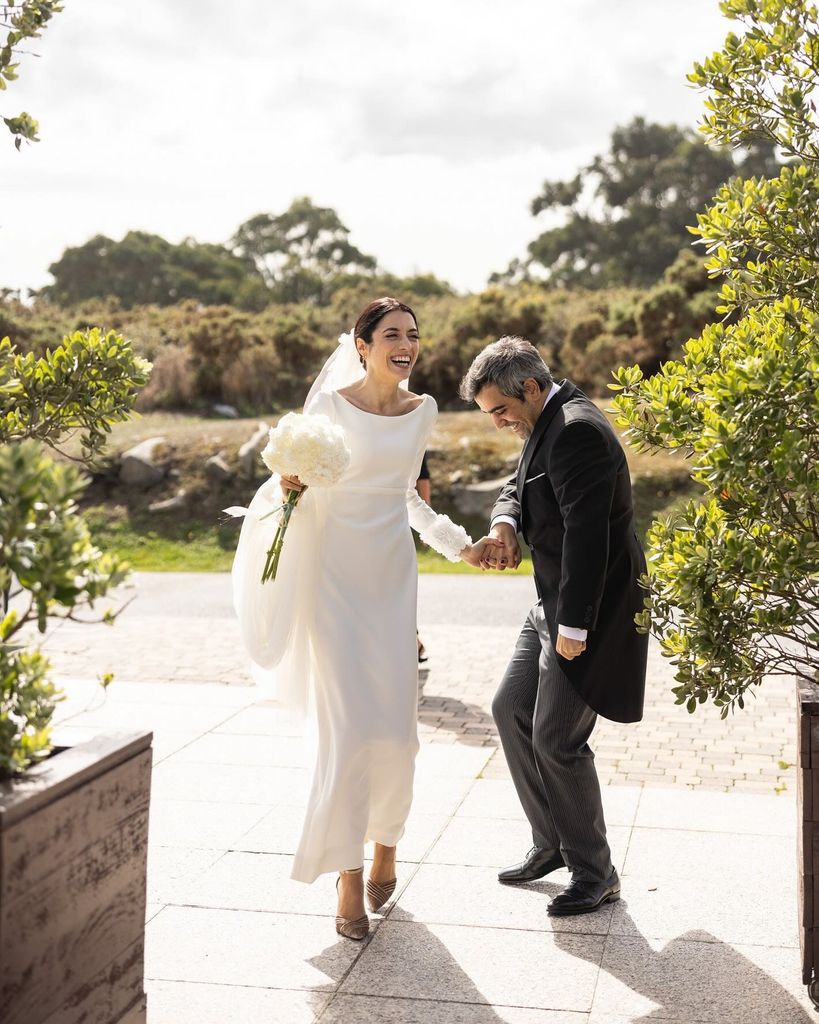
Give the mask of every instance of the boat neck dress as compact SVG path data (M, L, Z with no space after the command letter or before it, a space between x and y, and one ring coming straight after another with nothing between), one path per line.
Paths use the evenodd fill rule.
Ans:
M415 485L425 450L438 414L435 400L426 394L410 412L393 417L365 412L336 392L319 393L310 404L309 414L322 414L343 428L351 454L350 465L336 486L308 489L293 518L307 505L314 556L306 624L318 737L317 759L301 839L294 859L292 878L309 883L322 873L361 867L366 840L393 847L400 840L411 805L415 757L417 753L417 648L416 641L417 565L411 526L431 546L455 562L469 538L465 531L434 511L416 494Z

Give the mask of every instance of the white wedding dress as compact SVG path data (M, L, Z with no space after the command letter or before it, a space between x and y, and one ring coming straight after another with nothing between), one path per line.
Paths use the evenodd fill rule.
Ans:
M309 414L322 413L343 428L353 458L337 486L307 489L290 521L276 582L262 586L254 581L261 570L261 552L272 537L273 521L258 522L258 514L280 500L276 477L260 490L244 523L233 578L243 636L253 658L262 665L276 664L284 699L296 704L310 678L318 728L318 755L302 835L293 863L292 878L309 883L322 873L361 866L366 839L392 847L401 839L411 803L417 740L416 558L410 527L418 531L424 541L454 561L469 539L465 531L427 506L414 490L422 458L437 416L436 402L428 395L409 413L392 418L362 411L335 392L323 392L310 401Z

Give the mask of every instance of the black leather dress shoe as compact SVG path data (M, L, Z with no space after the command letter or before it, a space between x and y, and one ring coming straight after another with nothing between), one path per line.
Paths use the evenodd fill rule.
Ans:
M560 916L588 913L596 910L606 903L614 902L620 898L620 881L616 871L613 871L610 877L602 882L580 880L574 881L548 904L547 910L549 915Z
M518 884L537 880L555 870L565 867L565 863L560 852L547 851L537 847L533 847L522 862L500 871L497 878L503 884Z

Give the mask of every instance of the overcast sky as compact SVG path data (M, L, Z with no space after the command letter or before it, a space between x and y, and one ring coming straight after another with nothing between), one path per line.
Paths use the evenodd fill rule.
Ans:
M693 61L719 47L729 27L714 0L424 0L399 4L373 0L70 0L22 64L20 80L0 95L0 115L27 110L41 122L41 141L18 152L0 134L0 287L37 287L50 279L46 269L68 245L80 244L98 232L118 238L130 228L156 232L171 240L226 241L241 222L259 211L282 212L298 194L335 208L351 232L351 241L396 273L432 271L462 289L479 289L493 270L503 269L539 231L528 206L544 179L567 176L605 147L612 128L636 116L694 126L701 114L703 98L684 81Z

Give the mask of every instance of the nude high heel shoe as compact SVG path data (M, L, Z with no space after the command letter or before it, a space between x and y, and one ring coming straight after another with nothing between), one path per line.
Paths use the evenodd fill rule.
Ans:
M397 879L395 878L386 882L380 883L374 881L369 877L366 885L368 903L370 910L374 913L379 911L389 899L392 895L396 887Z
M337 915L335 920L337 933L345 937L358 941L362 940L369 934L369 919L366 914L362 917L355 920L350 920ZM362 868L341 872L345 874L352 874L363 873L363 866ZM340 874L335 885L337 889L340 881Z

